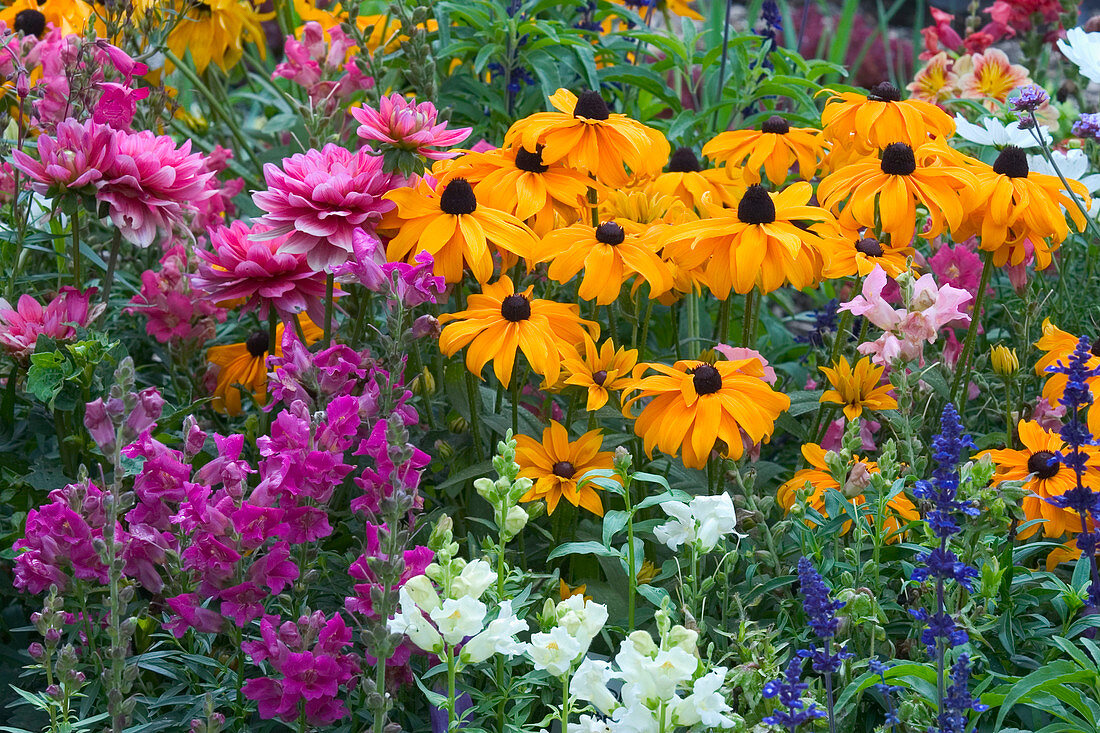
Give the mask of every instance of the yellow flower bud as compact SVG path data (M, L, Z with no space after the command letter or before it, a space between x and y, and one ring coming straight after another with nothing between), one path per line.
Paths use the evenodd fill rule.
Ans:
M1019 368L1019 361L1015 349L1010 349L1002 345L998 345L991 348L991 361L994 372L1002 376L1012 376Z

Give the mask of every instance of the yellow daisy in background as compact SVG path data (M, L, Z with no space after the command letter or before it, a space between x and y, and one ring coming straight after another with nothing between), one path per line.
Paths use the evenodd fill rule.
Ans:
M516 354L522 352L533 370L544 377L548 385L556 384L560 375L563 351L568 354L583 340L586 332L594 338L598 337L600 329L597 323L581 319L578 306L531 298L533 286L517 294L510 278L504 275L495 283L485 285L482 293L469 295L466 310L457 313L440 315L439 322L445 325L439 337L439 349L448 358L467 346L466 367L480 378L485 365L492 360L494 372L502 384L510 385Z
M270 336L268 330L256 330L244 342L214 346L207 350L206 359L216 370L216 384L212 406L216 411L238 416L242 411L242 400L240 387L246 388L260 406L265 405L267 400L267 379L268 371L266 360L270 350ZM302 313L298 318L308 346L322 338L323 331ZM283 354L282 345L285 323L279 323L276 328L274 355L280 358Z
M869 152L875 149L883 149L894 143L901 142L912 148L920 147L932 137L946 138L955 132L955 123L952 117L933 104L916 99L902 100L899 90L887 81L874 86L866 96L853 92L842 93L831 90L824 90L829 96L821 116L824 138L836 145L859 152Z
M607 339L598 349L591 336L585 333L584 337L583 354L578 352L564 357L563 368L568 374L564 384L586 388L587 392L586 410L591 411L599 410L609 401L610 392L621 390L630 384L632 371L637 364L638 350L621 347L616 349L611 339Z
M635 433L643 438L645 452L652 457L654 447L671 456L681 451L685 467L704 468L712 450L725 457L741 459L747 444L754 445L770 438L778 415L790 406L790 399L770 386L764 379L764 367L760 360L751 358L710 363L699 361L678 361L672 366L656 363L640 364L634 373L641 375L647 370L656 371L654 375L638 377L626 392L637 392L624 403L623 413L630 419L632 405L639 400L647 399L634 424Z
M676 196L657 192L650 183L643 184L640 188L606 189L600 193L599 213L603 221L615 220L628 234L648 237L666 226L696 219L694 213Z
M505 136L505 145L535 150L542 145L542 161L547 165L559 162L593 176L608 186L622 186L630 180L624 165L635 173L658 173L660 163L668 158L670 146L661 133L621 114L611 112L599 92L586 90L579 97L566 89L560 89L548 99L558 111L536 113L514 123Z
M444 176L434 189L422 178L414 188L406 187L391 190L384 196L396 203L396 208L385 214L379 229L397 230L387 247L387 258L392 261L402 260L411 261L422 249L432 255L435 261L434 273L444 277L447 283L461 282L466 266L479 283L486 283L493 276L494 264L489 247L490 243L501 252L532 261L537 247L537 239L532 231L516 217L479 203L469 182L465 178Z
M830 403L843 405L843 411L846 418L852 420L859 418L865 408L873 411L880 410L896 409L898 405L894 397L890 395L891 386L880 384L885 367L873 365L869 356L861 359L853 366L842 356L832 367L818 367L826 376L832 389L825 390L820 399L820 403Z
M601 450L603 438L601 430L590 430L574 442L570 442L566 428L556 421L552 421L543 432L541 442L524 435L517 435L516 461L520 468L519 477L532 479L535 485L519 499L524 502L546 500L547 514L552 514L562 498L575 506L583 508L599 516L603 516L604 510L595 483L589 482L581 483L581 479L587 472L600 469L611 470L613 466L613 453Z
M226 72L237 65L242 57L245 42L255 44L261 58L266 58L266 38L260 23L275 16L273 13L260 14L248 0L212 0L200 3L183 0L175 4L176 12L183 16L167 37L167 46L176 57L182 59L189 52L196 70L201 74L212 63Z
M825 143L820 131L810 128L791 128L788 121L778 116L773 116L762 123L760 130L742 130L722 132L705 144L702 150L704 156L719 161L732 170L742 167L740 174L748 184L760 183L762 168L769 181L777 186L781 185L787 180L793 166L798 165L797 177L803 180L810 180L816 175L819 165L825 154Z

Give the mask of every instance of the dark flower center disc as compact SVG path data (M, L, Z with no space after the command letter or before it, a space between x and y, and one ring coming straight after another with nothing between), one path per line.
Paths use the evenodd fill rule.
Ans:
M766 190L761 185L753 185L748 188L738 205L737 213L739 221L749 224L763 224L775 222L776 212L774 203Z
M679 147L670 157L668 168L668 172L697 172L701 170L701 166L697 158L691 148L687 147Z
M704 395L716 393L722 388L722 377L718 370L713 366L706 364L696 367L693 371L693 384L696 391L700 395Z
M1022 149L1014 146L1008 146L1001 151L993 166L993 172L1013 178L1026 178L1029 173L1029 167L1027 162L1026 155Z
M1044 450L1035 453L1028 458L1027 466L1029 473L1034 473L1038 479L1049 479L1056 475L1060 468L1060 464L1056 459L1054 452Z
M509 321L514 322L519 322L529 319L531 315L531 308L530 303L525 296L518 294L514 294L506 297L502 300L501 311L502 316Z
M761 124L761 131L765 133L780 134L787 134L790 129L788 121L781 117L777 116L771 116Z
M552 469L554 475L564 479L571 479L575 474L576 470L572 463L567 461L562 461L555 463Z
M912 148L904 143L892 143L883 150L880 167L884 174L906 176L911 175L916 169L915 157Z
M247 349L250 355L256 358L261 358L268 352L270 345L270 340L268 332L264 331L254 331L247 339L245 343Z
M574 117L596 120L609 120L610 112L606 102L600 94L595 91L589 90L583 92L579 95L574 108Z
M447 184L440 198L440 209L445 213L452 215L464 215L473 213L477 207L477 201L471 186L467 180L462 178L456 178Z
M597 228L595 234L597 241L609 245L617 245L622 243L625 238L625 231L620 225L614 222L603 222Z

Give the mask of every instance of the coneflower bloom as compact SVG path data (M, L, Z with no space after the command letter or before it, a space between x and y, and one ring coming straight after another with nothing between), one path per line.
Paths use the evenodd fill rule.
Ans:
M244 310L259 309L260 319L267 319L270 308L274 308L283 321L304 310L315 323L324 320L325 275L310 268L304 255L286 252L283 247L288 236L258 241L253 236L267 231L265 224L257 223L250 227L239 219L229 227L220 227L209 232L212 251L195 249L200 260L199 273L191 277L191 286L205 299L215 302L242 300Z
M241 61L246 41L254 45L261 59L265 58L267 45L261 22L273 17L274 13L262 14L257 12L249 0L211 0L199 3L186 0L175 3L176 12L183 16L173 27L166 40L167 48L180 59L189 53L198 73L202 73L212 63L227 72Z
M894 243L880 240L872 236L856 236L831 237L825 239L823 250L824 265L823 276L829 280L855 276L864 277L872 272L876 266L880 267L892 278L896 278L908 269L908 260L915 255L915 250L906 242Z
M559 162L593 176L607 186L623 186L629 179L624 164L634 173L656 173L661 162L668 158L669 144L661 133L621 114L610 112L606 102L597 91L585 91L579 97L565 89L559 89L549 100L558 111L533 114L514 123L505 136L505 146L518 146L530 151L536 150L542 144L542 163L549 165Z
M399 94L381 97L378 110L368 107L352 107L350 113L360 124L356 132L360 138L385 143L397 148L412 151L427 158L436 160L454 157L457 153L431 149L437 147L448 147L458 144L467 138L473 128L462 128L448 129L447 122L437 123L438 111L431 102L410 102Z
M1063 206L1079 230L1084 231L1087 221L1057 177L1030 171L1025 151L1010 145L1002 150L992 167L982 164L969 167L977 181L976 191L983 192L955 236L960 241L979 234L979 248L993 253L993 262L995 266L1018 265L1024 262L1029 243L1033 249L1036 269L1041 270L1049 266L1054 252L1069 233ZM1088 207L1091 199L1085 186L1076 180L1067 179L1069 185Z
M0 21L14 31L41 38L45 32L48 24L59 30L63 36L83 34L89 19L95 16L96 12L92 5L81 0L64 0L60 2L39 2L39 0L17 0L4 6L0 14ZM97 35L103 34L102 30L97 29Z
M658 175L645 186L645 190L653 194L671 196L675 197L690 209L701 209L704 197L708 197L711 202L727 205L735 204L746 186L742 178L740 169L728 168L715 168L703 169L692 149L682 146L672 153L665 172Z
M689 270L704 265L707 283L716 298L726 299L732 291L743 294L757 288L763 293L771 292L788 282L797 288L808 287L820 277L822 264L821 252L822 238L805 224L816 221L830 230L837 229L833 216L823 208L808 205L813 192L809 183L799 182L774 195L758 185L750 186L733 209L704 203L705 218L669 229L666 247L681 266Z
M19 361L25 362L34 350L39 334L58 341L68 341L75 337L77 327L84 327L104 311L105 304L90 306L91 300L97 291L95 287L81 292L67 285L44 307L30 295L22 294L13 309L5 299L0 298L0 344Z
M891 243L907 247L916 231L916 205L923 205L928 211L928 228L920 235L931 240L948 228L954 233L963 225L965 211L960 196L960 190L978 191L976 178L965 168L944 164L939 146L929 144L915 150L904 141L887 144L878 157L864 157L847 165L826 177L819 185L817 194L823 206L839 213L839 222L842 227L855 230L865 227L889 235Z
M1034 345L1045 354L1036 362L1035 370L1038 375L1047 378L1043 386L1042 397L1050 404L1058 404L1064 395L1068 380L1066 373L1050 372L1051 367L1067 365L1079 341L1079 337L1068 333L1058 328L1047 318L1042 325L1042 336ZM1096 435L1100 435L1100 401L1096 400L1095 396L1100 394L1100 375L1086 378L1086 383L1094 396L1093 404L1088 408L1087 421L1089 431ZM1100 337L1093 337L1091 352L1093 356L1086 365L1089 370L1100 367Z
M631 374L637 363L638 350L621 347L617 349L611 339L607 339L599 348L587 331L584 335L583 354L579 350L564 357L562 366L568 375L564 383L585 388L587 392L586 410L591 411L599 410L608 402L611 392L620 390L628 386L632 380Z
M899 90L887 81L874 86L866 96L854 92L840 93L831 90L821 117L825 139L839 146L861 152L885 148L893 143L902 142L912 148L920 147L932 137L946 138L953 134L955 127L954 120L942 110L930 103L916 99L902 100Z
M796 493L809 484L811 491L806 501L807 505L825 517L829 517L826 507L826 496L830 490L842 491L851 503L858 507L866 504L867 499L860 489L869 485L870 475L880 473L876 463L854 455L848 463L848 483L843 488L832 475L825 458L826 452L819 444L811 443L802 445L802 453L810 467L799 471L778 489L777 498L780 505L787 513L795 505ZM889 498L886 504L887 516L882 518L884 529L891 540L896 541L904 524L918 520L920 516L910 498L902 491ZM851 523L846 521L843 532L850 531ZM873 524L874 516L867 516L868 524Z
M447 283L460 283L467 266L478 283L485 283L492 277L494 269L490 243L502 254L533 261L538 242L533 232L515 217L479 203L469 182L465 178L444 176L433 188L423 179L414 187L398 188L385 195L397 207L384 219L383 228L396 231L387 248L388 258L392 261L402 260L411 261L419 251L426 251L434 257L436 274L444 277Z
M268 374L267 359L271 350L269 330L263 329L252 332L244 342L214 346L207 350L206 359L211 364L216 383L213 393L212 407L217 411L232 415L239 415L242 411L242 399L240 387L246 388L260 406L265 405L267 400L267 382ZM298 315L307 346L322 338L323 331L304 315ZM274 356L283 357L283 336L286 324L281 322L276 326Z
M613 221L607 221L594 228L587 224L578 224L550 232L541 242L539 261L551 261L546 275L557 282L567 283L583 269L584 273L577 294L584 300L595 300L598 305L612 304L619 296L623 283L637 275L649 284L653 296L660 295L672 287L671 272L656 252L657 245L634 235L628 235L621 225Z
M579 218L586 205L587 190L592 181L584 174L560 164L547 165L542 162L541 149L531 151L521 148L501 148L481 153L469 153L456 160L448 170L448 175L465 177L471 184L478 200L490 208L509 214L528 224L537 235L544 236L554 228L558 219L569 225Z
M704 156L716 160L733 169L741 168L740 174L748 184L760 183L762 169L769 180L776 186L782 185L787 179L793 166L798 165L797 177L803 180L810 180L816 175L819 164L825 154L825 144L821 132L812 128L791 128L788 121L778 116L772 116L763 122L760 130L742 130L722 132L705 144L702 150Z
M96 185L113 169L118 151L118 138L111 128L88 119L83 124L69 118L58 124L54 135L42 134L37 139L37 159L20 150L12 150L13 166L29 177L31 188L43 196L55 197L71 192L81 194L94 194Z
M517 435L516 461L520 468L519 478L533 479L535 485L519 499L523 502L546 500L547 514L552 514L562 498L575 506L583 508L599 516L605 513L594 482L580 482L585 473L595 470L611 470L613 466L613 453L600 450L604 436L600 430L589 431L571 443L566 428L555 420L543 432L541 442L525 435Z
M790 406L790 398L774 390L764 379L764 366L757 358L747 358L710 364L699 361L678 361L672 366L656 363L640 364L635 374L641 374L625 392L634 394L624 403L623 414L632 418L631 407L640 400L647 400L635 420L634 432L643 438L644 449L651 457L654 447L671 456L681 452L684 465L693 468L704 468L713 450L725 457L740 459L745 451L745 436L750 444L756 444L770 438L778 415ZM644 376L645 370L654 370L656 374Z
M853 366L843 356L831 367L818 367L826 376L831 388L824 391L820 399L822 403L842 404L845 417L851 420L859 418L865 408L874 411L895 409L899 406L896 401L890 394L891 386L881 384L884 367L873 365L869 357L862 358Z
M384 173L382 157L371 155L366 147L354 153L332 143L319 150L310 150L282 160L281 167L266 163L264 173L268 189L253 193L253 201L264 212L261 221L270 228L261 236L272 239L289 234L283 249L291 253L305 254L310 268L320 271L347 261L353 252L353 234L358 229L371 230L394 204L383 196L392 188L404 182L398 175Z
M1063 494L1076 486L1077 476L1073 470L1065 467L1058 458L1059 453L1067 449L1059 433L1043 429L1037 422L1021 420L1018 425L1018 434L1023 450L989 450L980 454L990 456L996 466L992 484L997 486L1006 481L1023 481L1022 489L1031 493L1021 499L1021 507L1027 521L1044 520L1018 531L1018 539L1026 539L1041 530L1045 537L1054 538L1081 532L1081 517L1077 512L1056 506L1046 500ZM1098 452L1095 448L1085 448L1091 469L1084 474L1084 478L1095 490L1100 488L1100 475L1096 471Z
M445 325L439 339L439 348L448 358L467 345L466 364L469 370L480 377L485 365L492 360L494 372L502 384L510 384L517 352L522 352L533 370L544 377L547 384L556 384L560 375L563 352L570 353L582 342L586 331L594 338L598 337L600 329L597 323L581 319L578 306L531 298L533 286L518 294L510 278L503 275L497 282L485 285L482 293L469 295L466 311L439 316L440 323Z

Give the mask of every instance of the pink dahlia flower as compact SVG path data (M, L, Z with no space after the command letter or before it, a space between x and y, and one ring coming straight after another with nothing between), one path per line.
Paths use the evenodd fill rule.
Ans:
M446 122L437 124L437 110L431 102L418 103L406 101L399 93L381 98L378 110L367 107L350 109L351 114L361 125L356 132L360 138L386 143L402 149L413 150L424 157L436 160L453 157L457 153L432 150L431 147L447 147L458 144L467 138L473 128L460 128L448 130Z
M68 119L58 124L55 136L41 134L38 139L38 160L20 150L13 150L13 165L30 178L30 184L33 190L42 195L53 197L72 191L90 193L113 169L118 152L117 138L109 126L90 120L80 123L73 119Z
M110 217L125 239L141 247L149 247L159 230L170 233L175 227L184 227L186 215L196 212L195 205L214 195L215 191L205 185L214 174L205 166L202 153L191 153L190 141L185 141L178 149L171 137L154 135L150 130L134 133L116 131L118 154L100 186L97 197L108 204Z
M366 149L353 152L332 143L319 150L310 150L283 160L281 168L272 164L265 165L264 172L268 189L253 193L253 202L266 213L260 220L271 229L253 238L273 239L289 235L281 251L305 255L310 268L321 271L345 262L353 251L354 232L360 228L369 231L394 204L382 198L386 192L404 182L400 176L384 173L382 157L370 155Z
M256 237L267 232L269 228L260 222L250 228L242 221L235 221L229 228L221 227L210 232L212 251L196 250L200 260L199 273L192 277L191 285L206 299L216 302L243 299L246 309L258 308L261 318L266 318L272 306L284 321L304 310L316 324L323 322L326 279L324 274L308 266L305 255L286 251L287 234L270 240Z
M45 308L30 295L21 295L14 310L7 301L0 297L0 343L18 359L25 360L34 350L39 334L61 341L75 338L75 327L84 327L104 310L103 304L92 307L89 302L98 290L92 287L82 293L71 287L65 287Z

